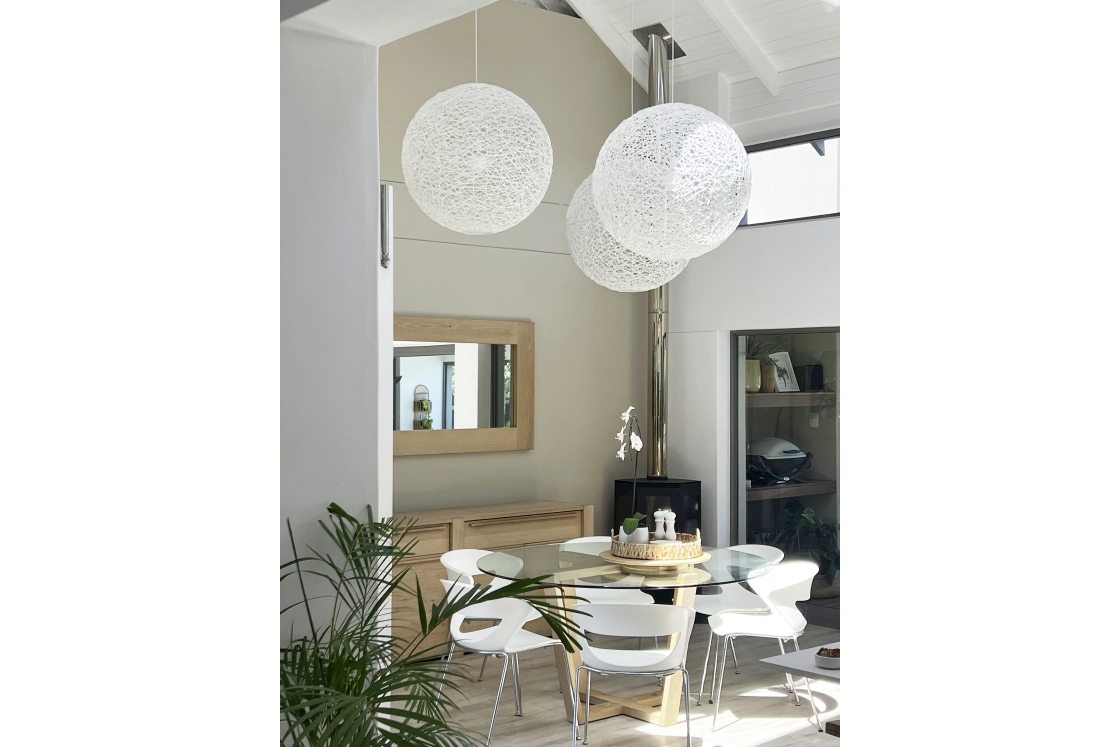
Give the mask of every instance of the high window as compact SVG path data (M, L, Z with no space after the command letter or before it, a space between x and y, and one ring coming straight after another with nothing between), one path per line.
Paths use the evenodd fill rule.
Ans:
M752 190L748 209L739 225L746 226L839 214L839 188L840 144L839 129L747 147L752 171Z

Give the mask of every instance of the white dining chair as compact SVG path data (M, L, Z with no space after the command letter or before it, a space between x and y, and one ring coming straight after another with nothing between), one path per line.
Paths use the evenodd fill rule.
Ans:
M632 588L599 588L575 587L570 593L583 599L588 603L601 604L634 604L647 605L655 603L653 597L638 589ZM563 543L559 549L563 552L573 552L597 556L600 554L585 548L594 543L610 543L612 539L608 536L590 536L569 540Z
M800 651L798 639L805 629L806 620L795 603L809 599L813 579L819 569L815 563L801 560L780 563L765 574L752 578L747 582L767 607L765 614L752 611L739 612L732 610L720 612L709 618L709 624L716 639L716 653L713 671L713 691L714 695L713 730L717 720L728 646L734 638L743 636L775 638L778 642L781 653L785 653L784 641L792 641L796 650ZM807 677L805 683L819 731L822 729L811 689ZM787 685L794 695L796 703L801 705L791 675L787 674ZM701 695L707 673L706 668L702 675Z
M578 689L582 669L603 675L653 676L664 677L681 672L684 682L685 713L687 745L691 745L689 680L685 662L687 648L695 617L695 609L658 604L644 609L637 615L632 604L578 604L573 607L573 620L581 632L581 663L575 674L575 682ZM675 643L669 649L623 650L596 647L588 635L643 638L677 635ZM573 690L571 694L573 707L572 747L576 746L579 724L579 694ZM591 674L587 678L587 687L583 744L588 744L589 722L587 715L591 697Z
M711 616L723 611L731 610L764 613L768 611L766 604L756 595L747 589L744 584L725 584L714 587L720 593L710 594L696 594L694 606L698 613ZM774 566L783 560L785 554L781 549L767 545L753 544L730 546L728 550L751 554L762 558ZM740 665L732 641L731 650L736 674L740 674ZM710 655L714 634L710 632L708 645L705 658L705 671ZM698 706L702 696L703 678L701 692L698 696Z
M441 555L440 561L447 573L447 579L453 582L460 581L470 584L475 583L474 578L485 574L479 569L477 564L480 559L493 553L489 550L467 549L459 549L446 552ZM509 584L509 580L494 578L490 585L494 588L500 588Z
M446 552L441 555L440 561L445 569L448 581L459 582L471 585L479 582L477 577L487 575L480 570L477 564L480 559L491 554L492 551L475 549L459 549ZM505 579L493 577L489 585L495 589L503 588L511 582ZM477 681L481 682L484 677L486 665L489 657L483 657ZM530 607L531 615L529 620L534 620L542 617L537 611ZM487 619L469 616L466 621L483 620ZM451 634L449 630L447 641L451 642Z
M450 622L451 642L445 665L445 672L456 647L483 655L501 658L503 663L486 744L490 742L508 669L512 669L515 700L515 716L523 716L518 654L563 644L559 639L548 638L522 629L535 610L524 600L510 598L489 601L469 606L462 611L453 615ZM451 600L473 589L475 585L440 579ZM491 619L500 621L496 626L476 631L462 631L462 624L468 619ZM565 663L567 670L567 658L561 656Z

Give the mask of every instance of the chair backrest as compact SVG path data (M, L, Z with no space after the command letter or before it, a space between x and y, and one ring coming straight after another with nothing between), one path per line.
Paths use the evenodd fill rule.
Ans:
M450 624L453 639L459 641L463 634L461 627L466 619L481 619L500 620L499 624L486 630L486 635L482 637L471 636L469 648L481 651L502 651L516 633L533 614L533 607L523 600L510 598L494 600L468 606L462 611L453 615ZM442 584L452 600L473 589L473 584L469 584L441 579Z
M611 543L611 536L586 536L565 541L561 546L561 551L593 555L599 555L599 549L593 550L586 547L589 543Z
M729 550L752 554L761 557L771 563L775 564L781 562L784 557L784 552L778 548L766 545L754 544L745 544L728 547Z
M447 579L453 582L459 580L473 584L473 578L482 574L477 565L478 560L491 553L490 551L473 549L460 549L446 552L441 556L440 561L447 573Z
M805 559L780 562L766 573L748 580L749 586L766 604L772 612L779 614L797 629L802 629L805 623L804 617L796 607L796 602L809 599L813 579L819 571L818 565Z
M684 659L695 618L695 610L691 608L666 605L643 605L638 613L633 604L576 604L572 609L587 614L573 614L573 621L585 633L623 637L647 638L680 634L675 645L657 666L667 669L678 667Z

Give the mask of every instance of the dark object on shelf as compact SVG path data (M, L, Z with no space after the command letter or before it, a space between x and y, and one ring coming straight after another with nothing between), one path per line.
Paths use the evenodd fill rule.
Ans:
M787 441L773 437L765 437L752 442L747 446L748 478L753 485L765 487L794 482L800 482L799 476L811 466L813 455L802 451L795 445Z
M794 372L800 389L805 392L810 392L823 391L824 387L824 378L823 365L819 364L810 364L802 366L794 366Z
M700 527L700 509L701 481L675 478L645 477L644 478L615 480L613 529L616 533L624 520L639 512L652 517L656 509L671 508L676 515L676 531L694 534Z
M824 599L814 599L796 602L797 607L805 617L808 623L837 630L840 630L840 596Z
M840 719L825 722L825 732L828 734L840 738Z

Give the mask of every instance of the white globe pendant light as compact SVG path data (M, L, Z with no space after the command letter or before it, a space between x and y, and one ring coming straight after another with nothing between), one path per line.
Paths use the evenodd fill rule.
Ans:
M550 181L553 162L552 143L540 118L526 102L508 90L488 84L468 83L443 91L422 105L408 126L403 141L401 159L406 187L424 213L442 226L461 233L473 235L493 234L516 226L540 204Z
M596 160L593 187L594 202L605 229L628 250L662 262L693 259L719 246L731 235L745 213L750 196L751 174L748 156L736 132L714 113L694 105L669 102L643 109L621 123L607 138Z
M655 260L629 251L613 238L604 228L596 210L592 195L593 174L577 188L567 212L566 237L573 260L582 272L599 285L618 292L645 292L663 285L678 275L687 264L688 260L670 261Z

